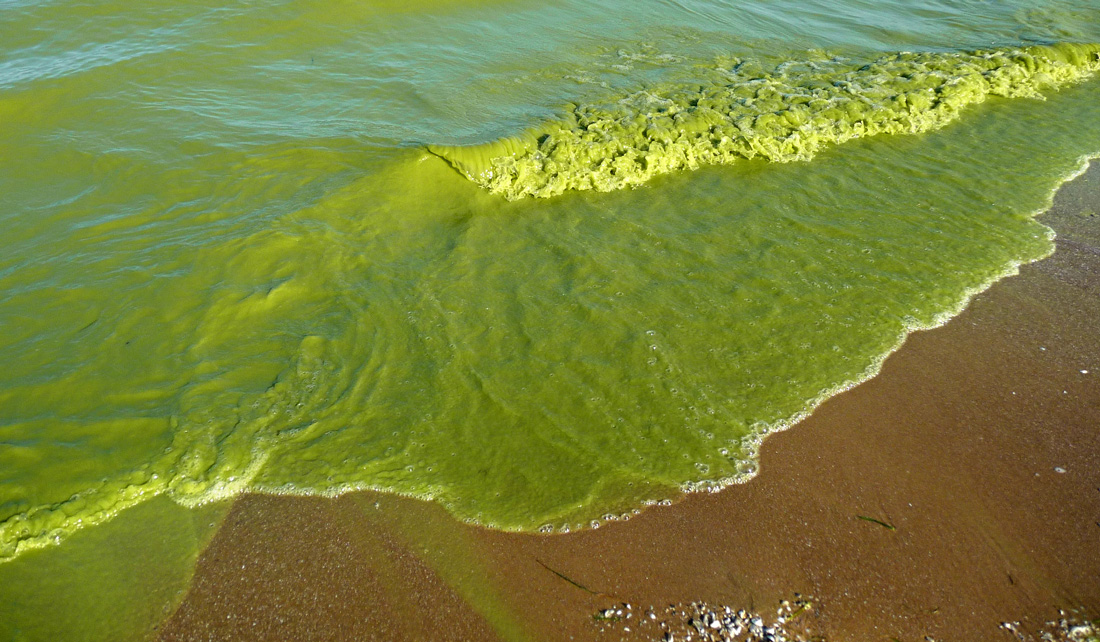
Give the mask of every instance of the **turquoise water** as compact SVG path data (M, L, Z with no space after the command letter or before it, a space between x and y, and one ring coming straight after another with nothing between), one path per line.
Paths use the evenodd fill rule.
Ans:
M1034 219L1058 186L1100 150L1099 21L1091 2L569 2L150 3L138 4L0 1L0 328L0 558L59 543L155 496L189 508L245 491L326 494L371 488L430 498L463 519L497 528L564 531L598 525L688 490L711 490L752 475L760 438L801 418L824 398L870 376L910 330L945 322L979 289L1052 250L1050 231Z

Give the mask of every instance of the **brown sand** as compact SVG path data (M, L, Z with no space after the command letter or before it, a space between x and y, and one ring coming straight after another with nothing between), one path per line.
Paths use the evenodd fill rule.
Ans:
M999 624L1018 619L1031 632L1057 615L1057 609L1083 607L1090 618L1100 617L1100 216L1081 213L1100 210L1100 164L1063 189L1043 221L1059 231L1058 252L978 296L964 313L942 328L913 334L875 378L826 402L808 420L765 441L758 478L715 494L696 496L593 531L551 536L495 532L458 523L436 505L363 492L336 499L249 496L241 498L199 563L191 592L162 629L162 640L366 640L617 639L624 636L622 623L601 634L595 611L626 601L638 609L699 600L741 608L771 609L795 593L813 596L814 609L801 623L829 640L1014 640Z

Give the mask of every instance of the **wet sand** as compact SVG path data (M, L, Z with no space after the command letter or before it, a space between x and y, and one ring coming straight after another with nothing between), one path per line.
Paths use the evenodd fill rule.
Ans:
M830 640L1013 640L1000 622L1020 621L1022 631L1034 631L1064 608L1083 608L1086 617L1100 618L1100 163L1064 187L1042 221L1058 230L1057 252L977 296L965 312L941 328L913 334L873 379L822 404L810 418L764 442L760 474L748 483L647 510L628 521L567 535L501 533L455 522L437 505L364 491L335 499L251 495L240 498L199 562L189 594L160 629L161 640L538 640L655 639L655 629L624 631L629 622L599 623L596 611L628 601L637 610L693 601L770 611L796 593L812 597L813 610L798 619L803 631Z

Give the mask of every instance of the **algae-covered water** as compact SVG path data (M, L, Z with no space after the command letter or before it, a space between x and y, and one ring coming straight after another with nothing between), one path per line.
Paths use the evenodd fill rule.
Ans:
M1035 220L1057 187L1100 150L1100 15L1091 0L988 2L984 0L752 2L738 0L349 2L103 2L0 0L0 560L0 572L33 550L60 543L154 497L192 508L245 491L328 494L366 487L434 499L460 518L496 528L567 530L616 519L682 491L715 488L753 474L759 438L802 417L824 398L871 375L909 331L946 321L979 289L1053 249L1049 230Z

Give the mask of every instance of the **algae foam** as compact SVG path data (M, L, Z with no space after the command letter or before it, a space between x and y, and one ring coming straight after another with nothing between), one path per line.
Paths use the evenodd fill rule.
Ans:
M808 160L824 148L858 138L880 134L913 134L937 129L955 120L965 108L992 96L1040 98L1047 91L1084 80L1100 68L1100 44L1061 44L957 53L897 53L863 64L843 59L785 63L767 71L750 62L738 61L727 69L728 82L689 87L656 88L632 94L610 104L573 106L563 117L513 137L468 147L429 146L431 150L479 185L508 199L555 196L569 190L608 191L636 186L664 173L755 158L778 162Z

